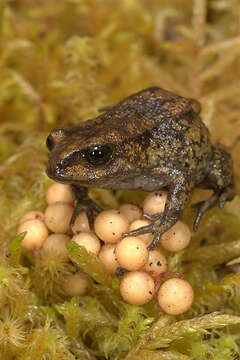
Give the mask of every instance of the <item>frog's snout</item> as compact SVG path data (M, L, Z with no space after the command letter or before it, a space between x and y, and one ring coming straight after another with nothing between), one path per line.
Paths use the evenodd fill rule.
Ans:
M56 180L61 182L61 179L64 183L65 174L64 169L61 163L60 162L56 162L52 156L51 154L49 160L48 165L46 171L47 175L52 179L56 181Z
M59 159L61 151L57 150L55 149L57 144L61 142L67 135L67 130L60 128L56 128L52 130L51 131L46 140L46 145L49 151L51 152L49 157L48 166L46 170L47 175L54 180L62 178L64 174L63 175L63 170L60 162ZM61 146L60 149L61 150Z

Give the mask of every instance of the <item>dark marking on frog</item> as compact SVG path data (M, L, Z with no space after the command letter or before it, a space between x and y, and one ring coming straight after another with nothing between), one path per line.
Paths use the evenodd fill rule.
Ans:
M128 97L115 106L108 107L106 112L95 118L81 123L80 125L67 130L63 129L53 129L47 139L47 146L51 152L47 172L49 177L61 183L71 184L76 201L76 208L70 224L73 224L79 212L85 209L92 224L94 211L98 212L102 210L88 197L88 187L99 187L109 189L140 189L146 191L155 191L164 187L168 189L168 194L164 212L150 217L152 224L122 235L126 236L133 236L150 232L154 233L154 238L148 249L154 249L162 234L176 223L191 197L193 189L197 187L212 189L214 194L207 200L194 205L197 216L194 225L194 230L197 231L201 217L207 210L217 204L222 208L225 202L233 199L235 194L233 175L233 166L231 156L221 144L212 145L210 139L209 132L199 116L200 110L200 104L195 100L182 97L157 87L153 87L139 92Z

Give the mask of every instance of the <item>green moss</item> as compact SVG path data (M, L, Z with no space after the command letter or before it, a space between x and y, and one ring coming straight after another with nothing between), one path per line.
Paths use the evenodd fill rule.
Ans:
M217 338L213 338L211 342L204 341L198 342L193 341L191 345L193 357L194 360L203 360L207 358L216 360L215 359L219 360L223 359L230 360L234 358L238 358L240 354L238 346L236 340L236 338L228 334L226 334L219 332L221 333L217 333Z
M67 243L66 246L69 251L72 260L82 269L89 275L97 282L108 287L112 286L113 279L111 275L107 273L103 265L93 253L87 251L83 246L79 246L79 245L72 241L72 242Z
M119 280L107 274L97 259L82 248L70 243L69 250L72 260L93 278L88 296L70 299L62 292L61 285L65 275L74 271L75 267L53 256L43 259L20 249L21 236L16 237L16 231L20 217L29 210L45 210L45 191L51 182L45 174L47 159L45 138L52 127L69 127L98 114L98 108L113 104L128 94L148 86L157 85L185 96L197 98L202 103L202 117L211 132L214 141L219 140L229 147L234 160L236 187L240 192L239 91L239 46L240 40L239 25L240 1L172 0L72 0L56 1L0 0L0 243L1 248L0 269L0 356L5 360L58 359L154 359L180 360L195 359L239 359L239 274L233 274L225 263L240 255L240 196L227 205L224 211L214 208L204 216L198 233L194 234L189 249L168 257L169 270L183 272L195 290L195 303L190 311L177 318L161 314L154 301L142 307L126 305L119 296ZM142 203L146 193L122 191L110 192L93 188L90 196L104 208L116 208L123 202ZM190 205L182 218L192 227L193 217ZM195 191L193 202L209 197L209 192Z

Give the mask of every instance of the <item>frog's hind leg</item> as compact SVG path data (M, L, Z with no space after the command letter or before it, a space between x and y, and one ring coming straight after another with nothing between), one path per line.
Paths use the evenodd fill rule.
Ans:
M197 214L194 224L194 231L197 231L201 219L205 212L209 209L213 207L218 204L220 208L223 208L226 201L230 201L234 198L235 194L233 175L233 165L231 156L226 150L223 145L218 143L213 149L213 157L211 161L208 176L200 186L201 187L211 189L215 192L213 194L208 200L197 203L193 205L194 210Z

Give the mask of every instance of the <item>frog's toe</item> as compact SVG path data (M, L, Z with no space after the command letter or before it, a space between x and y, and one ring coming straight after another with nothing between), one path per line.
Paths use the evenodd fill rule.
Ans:
M122 237L136 236L152 232L156 232L154 231L155 225L156 224L152 223L151 224L139 228L122 234Z
M204 201L197 203L192 206L194 208L195 212L197 215L195 220L193 229L196 233L198 230L199 224L201 219L205 212L217 204L219 200L219 194L215 193L210 197L210 198Z
M235 193L234 189L229 187L228 189L220 194L218 202L219 204L219 208L223 209L225 204L225 202L230 201L234 198L235 194Z
M226 201L227 201L227 198L226 193L222 193L224 194L221 194L218 201L219 207L221 209L223 209Z
M93 210L91 209L87 209L86 213L88 220L90 229L93 230L94 228L94 217Z
M75 223L77 217L81 211L81 209L79 210L76 206L73 213L73 214L70 221L70 227L73 227Z
M162 232L157 231L154 233L154 237L152 241L148 247L147 246L148 251L153 250L157 245L159 241L162 234L160 233Z
M153 216L147 214L143 214L142 218L143 217L145 219L150 220L148 221L153 221L154 220Z
M199 210L198 209L197 214L196 219L195 219L193 227L194 232L197 232L198 230L199 224L204 213L203 211Z
M99 212L103 211L103 209L93 201L92 200L88 200L90 201L89 207L94 211L98 213L101 213Z
M95 202L90 199L86 199L88 200L84 200L77 202L71 219L70 224L71 227L75 225L74 224L76 220L77 217L81 211L85 211L89 222L90 229L93 229L94 217L94 212L98 213L102 211L101 207L98 206Z
M192 213L195 214L196 214L196 219L195 219L193 228L196 233L198 231L198 227L201 219L204 213L204 207L205 201L202 201L191 205L192 209Z
M199 210L201 207L205 202L206 201L200 201L202 202L198 202L196 203L191 205L193 215L194 214L195 214L199 212Z
M152 215L144 214L143 213L143 218L144 218L152 222L156 221L157 220L161 220L161 219L163 215L163 213L157 213Z

